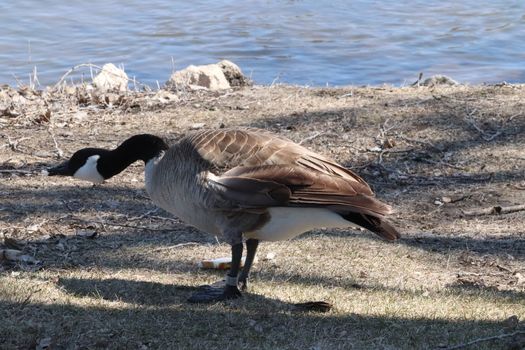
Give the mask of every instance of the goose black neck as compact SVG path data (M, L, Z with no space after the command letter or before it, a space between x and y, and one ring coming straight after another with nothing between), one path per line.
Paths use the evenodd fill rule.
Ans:
M163 139L153 135L147 134L142 134L133 136L125 141L115 149L100 157L98 161L97 168L101 175L107 179L121 172L131 164L138 160L146 162L160 155L161 152L167 150L168 146Z

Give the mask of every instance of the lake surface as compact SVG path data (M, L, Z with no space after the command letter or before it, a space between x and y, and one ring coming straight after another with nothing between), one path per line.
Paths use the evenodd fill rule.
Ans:
M54 84L69 68L82 63L103 64L109 62L124 66L129 76L155 87L157 82L165 83L173 69L181 69L190 64L205 64L228 58L236 63L259 84L269 84L273 81L305 85L375 85L386 83L397 85L411 84L422 71L425 77L435 74L445 74L461 82L525 82L525 1L470 0L454 1L415 0L397 1L386 0L324 1L219 0L215 1L140 0L28 0L0 1L0 83L16 84L17 80L27 83L35 66L40 85ZM89 69L83 69L84 76L89 76Z

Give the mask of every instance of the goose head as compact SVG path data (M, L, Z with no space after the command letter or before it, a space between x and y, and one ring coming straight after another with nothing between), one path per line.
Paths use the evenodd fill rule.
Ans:
M148 134L139 134L131 137L125 141L114 150L110 150L99 148L87 148L81 149L74 153L70 159L52 168L48 169L48 176L69 176L94 183L99 184L121 172L132 163L138 160L142 160L146 163L150 160L156 158L169 147L164 140L156 136Z

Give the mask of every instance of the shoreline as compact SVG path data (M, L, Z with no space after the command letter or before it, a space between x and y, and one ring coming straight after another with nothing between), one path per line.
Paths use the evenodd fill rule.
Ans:
M342 86L334 87L312 86L303 86L290 84L254 85L242 87L233 87L213 91L204 88L196 89L174 89L166 85L153 89L144 86L140 89L99 89L88 83L72 85L67 84L48 86L36 90L27 85L14 87L6 84L0 86L0 125L9 123L18 118L24 117L36 123L49 122L53 113L61 113L69 109L78 109L95 108L117 110L126 110L131 104L136 108L152 109L165 107L186 101L224 98L244 91L263 91L275 89L283 89L292 93L299 93L303 91L311 91L337 98L349 98L354 93L381 91L396 92L423 96L437 94L457 92L485 93L490 90L503 88L522 90L525 84L510 84L505 82L494 84L448 84L449 78L445 77L445 83L439 81L428 85L417 85L419 80L408 86L398 87L387 84L376 86Z

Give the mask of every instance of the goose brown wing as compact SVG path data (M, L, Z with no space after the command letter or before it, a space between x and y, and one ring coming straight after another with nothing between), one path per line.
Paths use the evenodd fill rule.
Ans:
M227 173L231 176L247 172L247 169L261 167L275 165L280 166L275 168L265 168L268 178L271 178L270 174L281 167L287 172L287 166L291 169L302 169L341 179L335 182L344 187L343 183L348 183L356 192L364 195L373 196L373 192L365 181L352 171L323 156L309 150L287 139L264 130L254 129L221 129L199 132L191 136L188 140L203 159L209 163L214 174L219 175Z
M345 212L352 211L367 214L384 216L391 213L391 207L381 202L368 194L362 192L362 186L358 183L349 181L340 177L306 169L300 166L286 165L266 165L257 167L237 167L214 179L213 182L227 190L222 193L232 201L238 198L237 193L243 193L245 201L238 202L241 206L254 207L261 204L260 197L262 193L269 199L265 202L266 206L325 207L337 211ZM230 194L235 194L235 199Z

